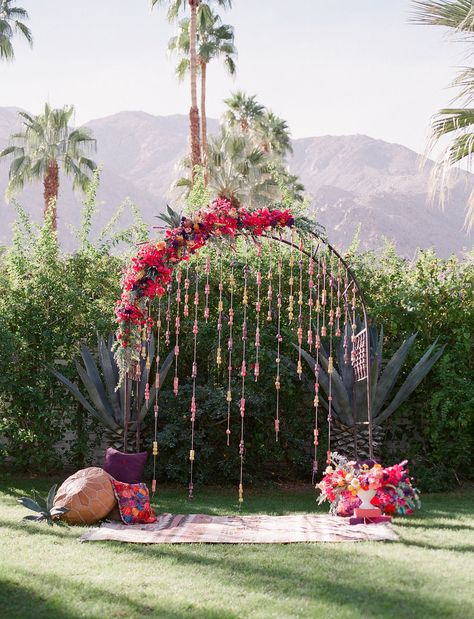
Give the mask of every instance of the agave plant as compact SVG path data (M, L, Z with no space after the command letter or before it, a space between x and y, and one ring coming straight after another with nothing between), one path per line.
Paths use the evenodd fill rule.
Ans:
M17 501L26 508L37 513L34 515L28 515L23 518L23 521L32 521L37 522L46 521L49 526L53 526L55 524L65 524L59 520L61 515L69 511L67 507L53 507L57 489L57 484L56 484L50 488L50 490L46 499L36 496L34 499L29 497L22 497Z
M116 387L119 381L119 370L112 352L114 336L110 333L107 344L102 336L98 337L97 361L100 367L100 371L92 353L86 345L79 347L84 365L76 361L76 368L81 381L87 393L88 398L84 396L78 387L53 367L49 368L50 372L60 380L90 414L105 427L105 436L108 444L118 449L123 448L126 404L129 411L128 435L130 443L126 446L127 450L131 448L131 444L145 416L153 405L156 393L155 380L149 382L154 384L150 389L150 395L148 404L145 399L145 388L150 378L151 367L147 367L145 360L141 358L141 377L136 389L135 385L127 390L127 402L125 402L125 380L117 391ZM172 364L175 352L171 351L165 359L159 371L160 375L159 385L161 387ZM154 359L154 340L152 336L149 351L150 359ZM137 441L139 444L139 431Z
M406 377L398 390L394 389L408 354L416 338L416 334L409 335L382 370L383 338L383 327L378 334L376 327L369 327L371 367L370 377L371 397L371 410L373 433L373 444L375 452L379 452L383 438L383 430L382 425L390 416L410 395L422 381L443 353L445 346L438 347L436 340L430 345ZM352 456L356 451L356 457L368 457L368 428L362 424L367 423L367 390L365 381L355 381L351 363L345 362L342 338L340 338L335 352L334 367L332 375L332 415L334 423L332 430L332 447L340 453ZM320 371L319 380L322 390L327 396L329 388L328 363L328 353L322 344L319 354ZM307 352L303 350L301 354L314 372L316 360ZM327 411L328 406L327 401L323 396L319 399ZM351 352L351 343L349 342L349 359Z

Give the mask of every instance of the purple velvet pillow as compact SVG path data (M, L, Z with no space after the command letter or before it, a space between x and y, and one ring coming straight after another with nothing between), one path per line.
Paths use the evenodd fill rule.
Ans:
M142 482L143 474L148 452L132 453L123 453L113 448L107 448L103 469L108 473L116 480L124 483L133 484Z

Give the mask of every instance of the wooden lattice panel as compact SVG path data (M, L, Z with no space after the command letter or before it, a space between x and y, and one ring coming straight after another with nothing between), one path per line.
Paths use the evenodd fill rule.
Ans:
M364 329L354 336L352 356L352 363L356 382L367 378L367 329Z

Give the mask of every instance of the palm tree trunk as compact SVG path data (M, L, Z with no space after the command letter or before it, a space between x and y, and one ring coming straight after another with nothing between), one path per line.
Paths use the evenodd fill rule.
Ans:
M52 223L52 228L54 232L57 232L57 200L59 188L59 167L57 161L53 159L49 161L47 171L43 181L44 189L44 217L45 221L51 209Z
M193 167L201 164L200 128L199 115L199 111L197 103L197 60L196 49L197 39L196 18L197 8L200 0L189 0L191 12L190 25L190 67L191 89L191 106L189 114L190 122L191 144L191 158Z
M201 74L201 135L202 157L202 161L204 168L204 183L206 187L208 183L208 154L207 131L206 101L206 79L207 63L201 60L200 62Z

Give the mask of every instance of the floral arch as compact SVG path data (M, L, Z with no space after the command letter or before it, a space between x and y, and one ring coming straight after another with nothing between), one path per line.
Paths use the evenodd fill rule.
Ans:
M248 210L234 205L226 198L218 198L209 206L181 219L178 225L165 231L163 240L143 244L124 272L121 297L116 304L117 325L115 352L127 403L130 386L146 372L147 380L153 363L160 367L160 357L167 345L174 354L175 373L172 387L176 396L179 389L178 367L181 317L190 315L190 292L194 358L188 374L192 382L192 396L189 405L189 417L191 429L189 497L193 497L193 464L196 457L194 438L197 404L195 399L200 319L207 322L212 311L217 313L217 344L216 363L224 366L226 355L228 365L226 398L228 411L227 440L229 446L231 412L234 407L240 416L240 439L238 445L240 460L239 502L243 502L243 467L245 455L245 416L251 412L246 409L245 387L251 373L257 382L261 369L260 357L261 335L267 320L276 324L276 355L274 367L275 403L275 435L277 442L280 430L280 351L282 322L287 319L295 336L296 373L301 380L304 346L314 353L314 394L311 439L314 448L313 475L317 470L321 400L322 369L324 365L328 437L326 460L330 461L331 447L332 398L334 391L342 388L334 371L334 349L339 341L344 351L344 361L353 373L353 380L366 382L366 427L368 431L369 455L373 457L370 387L370 348L366 303L356 277L342 256L320 235L306 218L294 216L289 210L267 209ZM242 270L241 298L236 299L235 275L232 269L228 307L224 307L223 296L222 265L217 307L211 307L209 277L212 267L208 256L204 269L196 269L192 284L189 278L189 259L210 242L220 242L220 253L231 250L239 237L257 247L258 265L252 271L246 263ZM280 251L271 261L267 274L259 270L262 242L280 247L289 246L289 298L282 300L282 260ZM153 443L154 471L158 452L156 431L159 408L158 396L160 376L158 370L153 384L146 383L145 398L147 405L153 403L155 422L155 435ZM232 357L236 337L242 340L237 376L233 372ZM241 303L243 314L241 326L234 324L234 303ZM125 409L124 446L126 450L130 412ZM256 299L249 299L249 279L256 285ZM247 342L252 338L254 362L249 363ZM153 330L158 338L156 348L150 344ZM323 341L327 343L328 357L322 356ZM248 331L250 313L253 317L252 334ZM152 491L157 486L153 478Z

